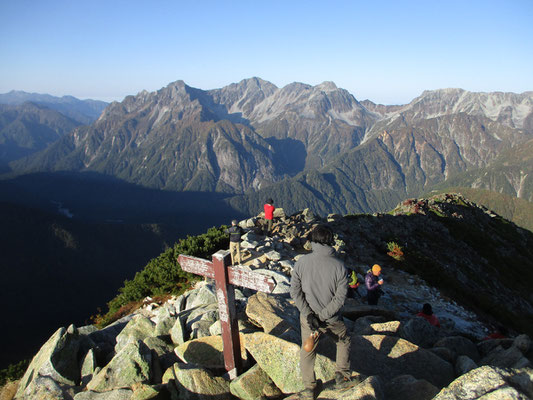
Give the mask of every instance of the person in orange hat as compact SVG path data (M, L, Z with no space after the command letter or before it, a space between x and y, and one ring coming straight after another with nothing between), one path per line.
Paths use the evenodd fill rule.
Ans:
M382 278L380 278L381 272L381 268L378 264L374 264L370 270L367 273L365 277L365 285L367 289L367 301L369 305L377 305L379 298L382 293L381 288L384 282Z

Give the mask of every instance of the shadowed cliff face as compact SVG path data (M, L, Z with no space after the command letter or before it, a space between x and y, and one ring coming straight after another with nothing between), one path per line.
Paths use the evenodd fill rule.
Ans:
M350 94L329 81L315 86L295 83L279 88L257 77L218 89L208 91L192 88L180 80L154 92L145 91L109 105L93 125L79 128L34 157L10 164L15 172L71 170L99 172L148 187L177 191L190 190L247 195L232 201L242 212L253 213L268 194L286 197L286 208L293 211L310 206L316 213L385 211L405 197L418 196L438 184L461 174L489 168L501 171L499 179L468 181L469 186L481 187L514 195L508 186L522 185L515 194L529 199L531 182L527 177L527 161L517 163L518 169L506 180L509 170L495 161L501 154L518 149L532 137L531 123L533 112L532 93L473 93L458 89L427 91L405 106L381 106L368 102L360 103Z

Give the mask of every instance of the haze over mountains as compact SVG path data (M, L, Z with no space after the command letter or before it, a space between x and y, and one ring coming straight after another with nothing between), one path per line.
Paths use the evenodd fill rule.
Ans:
M376 105L370 101L359 102L352 94L329 81L315 86L293 83L281 88L259 78L252 78L218 89L201 91L178 80L155 92L144 91L109 105L93 124L77 127L44 150L9 164L14 173L71 171L76 173L90 171L154 189L225 194L234 210L247 214L254 214L266 198L272 197L289 212L309 207L319 213L350 213L384 211L405 198L421 195L439 185L464 185L503 193L532 201L531 176L532 161L526 148L533 138L533 93L474 93L459 89L427 90L407 105L397 106Z

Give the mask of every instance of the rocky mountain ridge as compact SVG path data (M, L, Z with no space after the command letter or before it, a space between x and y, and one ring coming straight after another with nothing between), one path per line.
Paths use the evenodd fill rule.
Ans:
M458 174L489 167L502 152L518 148L532 138L533 100L532 93L473 93L458 89L427 91L405 106L379 106L367 101L359 102L354 96L329 81L313 87L302 83L293 83L281 88L258 78L251 78L222 88L208 91L192 88L180 80L152 93L145 91L110 105L93 125L80 128L34 157L11 165L18 173L65 170L98 172L148 187L179 191L217 192L237 196L229 201L240 212L253 213L271 193L287 202L284 207L292 212L309 206L316 212L370 212L388 209L403 198L417 196ZM503 191L505 183L497 183L490 190Z
M22 91L13 90L8 93L0 94L0 104L20 105L26 102L30 102L41 105L59 112L81 124L89 124L96 120L108 103L102 101L89 99L83 100L78 99L72 96L66 96L58 97L45 94L29 93Z
M80 123L66 116L59 112L41 105L29 102L18 105L8 105L0 104L0 163L5 164L9 162L29 155L44 149L80 125Z
M351 370L362 383L347 391L339 392L331 382L334 374L334 345L325 337L319 346L316 373L324 384L317 394L319 399L370 399L391 400L414 399L461 400L486 398L527 399L533 395L533 349L529 336L519 333L531 328L528 322L533 314L531 252L533 235L505 221L491 211L471 203L460 195L446 194L427 199L408 199L389 214L318 217L309 210L288 216L279 208L271 238L261 235L261 215L239 222L247 232L240 245L245 249L242 267L273 277L276 283L274 293L267 294L236 288L236 299L245 369L236 380L230 381L224 376L217 300L213 284L203 280L190 291L159 304L147 299L139 310L100 330L92 326L60 328L34 358L19 386L16 398L33 398L46 395L59 399L234 399L295 399L294 393L302 389L298 366L300 339L298 313L288 296L290 273L295 262L309 247L308 234L316 223L328 224L335 233L335 249L348 268L356 271L360 279L374 262L382 265L385 277L384 294L377 308L364 305L365 290L347 301L342 314L352 336ZM423 302L430 302L442 325L439 329L414 316ZM514 338L481 341L495 323L508 325ZM391 242L401 251L392 252Z

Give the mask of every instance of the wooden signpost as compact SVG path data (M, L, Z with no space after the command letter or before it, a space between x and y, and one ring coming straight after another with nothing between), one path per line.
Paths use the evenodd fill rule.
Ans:
M230 252L226 250L221 250L212 255L212 261L185 255L179 255L178 261L184 271L214 279L219 310L219 316L221 324L225 367L231 380L237 377L242 370L242 360L240 350L240 340L235 308L235 301L234 286L239 286L271 294L275 286L274 280L270 277L245 270L237 266L230 266Z

